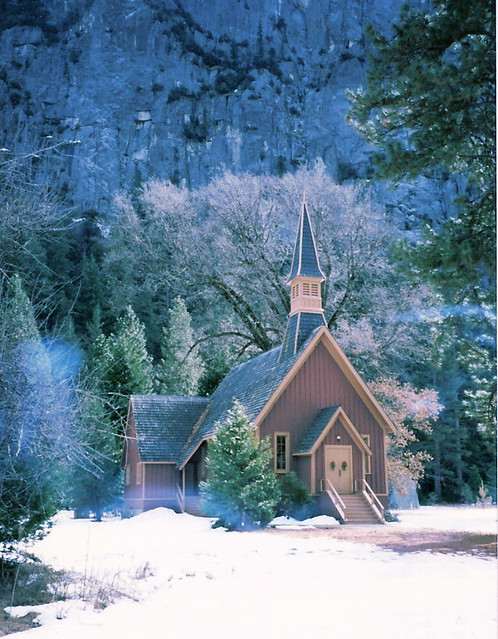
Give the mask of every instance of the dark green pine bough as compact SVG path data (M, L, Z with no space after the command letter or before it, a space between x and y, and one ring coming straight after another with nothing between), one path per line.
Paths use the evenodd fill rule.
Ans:
M397 181L418 176L441 176L443 172L464 177L466 184L464 192L457 200L458 217L450 217L432 228L426 228L422 241L410 256L429 281L437 285L443 280L459 290L460 301L468 299L478 303L492 299L494 293L495 253L495 88L494 3L490 0L436 0L430 13L408 6L403 9L390 34L384 36L370 27L367 31L373 50L369 59L366 88L351 92L350 120L366 139L379 148L374 158L378 176Z

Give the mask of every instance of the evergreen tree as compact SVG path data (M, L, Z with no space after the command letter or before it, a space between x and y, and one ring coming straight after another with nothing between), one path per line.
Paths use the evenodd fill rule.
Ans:
M130 394L149 394L153 393L154 377L152 359L147 350L145 332L144 327L130 305L123 316L118 320L115 332L110 334L107 338L102 334L96 338L94 360L91 364L92 375L99 380L98 385L102 392L106 394L109 404L114 407L112 419L117 437L121 438L124 434L124 428L128 407Z
M382 150L375 157L380 176L399 180L407 176L440 175L442 171L465 178L469 186L456 202L460 213L427 230L422 243L412 250L421 254L417 264L432 281L452 281L467 296L475 296L482 301L493 297L495 266L495 225L494 221L495 183L495 56L494 1L482 0L470 3L465 0L437 0L432 11L405 6L390 36L368 29L373 48L367 73L367 87L351 94L353 105L350 113L353 123L366 138Z
M163 329L163 339L161 345L162 358L158 364L156 370L159 391L163 394L172 395L196 395L198 391L199 381L203 374L204 368L202 361L194 347L194 335L190 315L182 298L177 297L173 302L170 312L169 323L167 329Z
M280 493L276 477L270 467L272 455L268 440L258 441L241 404L236 401L225 422L219 425L215 439L209 443L207 465L208 478L202 489L202 495L206 500L209 512L218 517L217 524L232 529L236 529L254 525L265 527L274 516Z

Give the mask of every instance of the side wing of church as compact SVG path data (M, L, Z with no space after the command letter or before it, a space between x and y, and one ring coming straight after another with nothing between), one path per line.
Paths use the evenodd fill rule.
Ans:
M125 507L133 513L160 506L200 513L199 483L204 479L207 442L215 436L217 424L223 422L236 399L244 406L260 438L269 437L273 445L275 474L294 471L307 486L314 499L316 512L333 515L345 523L363 521L383 521L383 509L387 501L386 437L395 428L326 327L321 300L321 285L325 278L321 270L307 208L303 203L288 283L291 296L291 308L283 344L233 368L210 398L143 396L131 396L123 461L126 475Z

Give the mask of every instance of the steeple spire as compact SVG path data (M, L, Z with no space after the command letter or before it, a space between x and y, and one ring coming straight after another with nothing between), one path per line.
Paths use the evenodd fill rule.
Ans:
M321 269L319 264L316 246L306 203L303 199L301 212L295 244L291 269L287 282L289 282L296 277L301 276L320 278L320 281L324 281L325 277Z
M287 282L291 289L291 308L288 323L281 351L280 360L295 355L304 342L314 329L325 324L321 295L321 283L326 279L319 265L318 255L306 203L303 198L302 207L297 232L291 269Z

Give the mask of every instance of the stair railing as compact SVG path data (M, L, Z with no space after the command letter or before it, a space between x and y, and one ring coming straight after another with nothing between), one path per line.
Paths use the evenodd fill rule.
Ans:
M326 477L325 482L329 488L326 488L326 491L333 504L343 521L346 521L346 506L329 479Z
M182 489L178 483L176 485L176 494L177 500L181 513L185 513L185 495Z
M365 498L380 520L383 521L385 520L384 513L384 508L382 504L378 498L375 494L373 490L365 479L359 480L361 487L361 491Z

